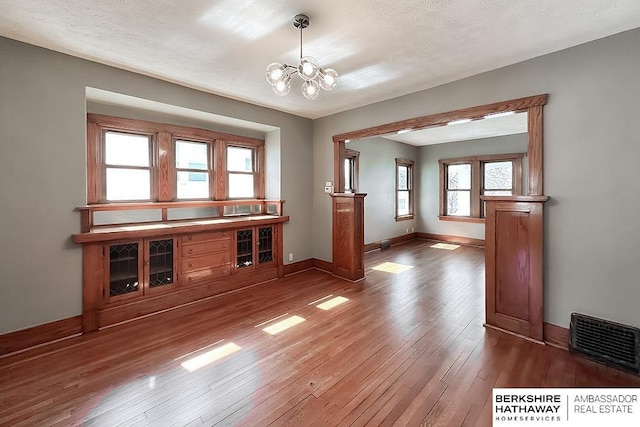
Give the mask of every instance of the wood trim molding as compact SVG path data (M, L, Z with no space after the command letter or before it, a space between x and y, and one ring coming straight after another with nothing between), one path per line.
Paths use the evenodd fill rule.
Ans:
M313 258L313 264L314 268L333 274L333 264L334 263L315 258Z
M454 243L464 245L478 246L483 247L485 246L485 241L481 239L470 238L466 237L439 234L427 233L423 233L419 232L421 233L416 233L418 239L432 240L441 241L450 243Z
M544 342L549 345L555 347L568 351L569 349L570 332L568 328L566 328L545 322L543 325Z
M542 105L529 108L527 117L528 121L528 157L528 194L534 196L543 195L543 137L542 133L543 127Z
M87 120L103 127L122 128L126 128L133 131L148 133L165 132L185 136L211 140L212 139L219 139L231 142L248 144L250 146L256 146L264 143L264 140L205 129L156 122L134 119L116 117L91 113L87 113Z
M284 277L294 274L313 268L314 268L314 261L313 257L308 259L284 265Z
M405 234L397 236L391 238L385 239L370 243L364 245L364 253L369 252L380 248L383 241L388 241L392 246L401 243L412 240L417 238L418 233L415 232L411 233Z
M456 110L413 118L394 122L382 125L335 135L333 138L334 142L340 141L351 140L367 137L377 136L396 132L400 130L407 129L417 130L432 126L443 125L453 120L462 118L477 119L483 118L486 115L509 111L519 112L528 110L535 107L541 107L546 104L548 96L544 94L534 96L516 99Z
M81 315L72 317L4 334L0 335L0 357L42 345L79 335L82 333L81 327L82 319Z

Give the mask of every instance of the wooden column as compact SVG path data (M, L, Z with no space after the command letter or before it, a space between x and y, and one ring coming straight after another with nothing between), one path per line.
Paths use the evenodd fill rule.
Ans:
M539 342L543 340L543 206L548 197L544 196L523 196L509 197L487 196L482 198L486 203L485 239L486 279L486 326L504 330Z
M333 241L333 273L337 276L353 281L364 279L364 198L367 194L361 193L332 193Z

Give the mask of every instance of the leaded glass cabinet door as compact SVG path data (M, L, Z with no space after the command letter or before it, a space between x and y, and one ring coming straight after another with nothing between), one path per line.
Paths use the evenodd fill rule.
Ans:
M130 242L110 245L105 248L107 255L107 271L109 272L105 289L105 299L109 302L113 302L139 296L143 294L143 288L141 279L142 263L141 251L142 247L142 241Z
M176 281L175 256L177 252L175 247L176 241L173 237L168 239L152 240L147 240L147 249L146 253L148 258L145 262L145 267L146 288L151 292L170 288Z
M245 230L238 230L236 233L236 269L239 270L252 267L254 262L253 259L254 252L253 247L253 229L247 229Z
M274 263L274 230L272 226L266 227L257 227L257 261L258 265L270 265Z

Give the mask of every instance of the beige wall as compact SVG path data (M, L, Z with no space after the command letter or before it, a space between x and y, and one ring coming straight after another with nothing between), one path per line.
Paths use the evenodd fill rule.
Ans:
M420 211L413 220L395 221L395 158L404 158L418 161L418 147L378 137L365 139L348 143L346 147L360 152L359 163L359 192L366 193L365 202L365 243L371 243L405 234L416 228ZM419 175L414 177L414 195L415 199L414 204L417 211L419 200L419 185L420 180ZM417 175L419 165L415 164L414 171Z
M637 127L640 65L640 29L629 32L427 90L313 121L217 96L0 38L0 242L0 333L7 332L79 314L81 310L81 251L68 237L79 230L79 216L72 208L85 203L85 86L279 127L281 156L280 196L287 201L284 209L293 219L285 227L284 254L293 252L297 260L311 257L331 260L331 203L323 190L325 181L333 181L333 152L332 135L407 118L547 92L550 98L544 114L545 161L545 193L552 198L546 207L545 254L545 321L568 327L570 312L577 311L640 327L640 285L640 260L637 249L640 233L637 214L640 209L640 183L636 173L640 150ZM277 184L269 188L270 193L277 192Z
M640 311L637 306L640 299L640 257L637 252L640 239L640 180L637 175L640 148L637 125L640 73L640 29L628 32L431 89L315 120L313 126L314 192L314 257L331 261L331 220L329 200L322 191L323 182L332 180L333 166L332 135L414 117L527 96L548 93L549 99L544 111L544 192L552 198L546 205L545 254L545 321L567 327L571 311L582 312L640 327Z
M73 209L86 203L85 140L86 86L177 106L273 126L280 129L269 133L267 144L272 147L279 131L279 159L267 159L280 167L280 182L268 183L269 195L279 195L286 200L285 211L292 219L284 228L284 253L294 253L297 259L312 258L311 231L311 171L312 163L311 120L205 93L6 39L0 39L0 194L0 334L81 314L82 249L70 241L70 236L80 230L79 214Z
M480 223L445 221L439 220L439 160L467 156L518 153L527 153L528 143L528 138L526 133L498 137L431 145L420 147L419 156L420 179L421 183L418 230L422 232L480 239L485 239L484 224ZM524 169L526 169L527 160L525 156L523 160Z

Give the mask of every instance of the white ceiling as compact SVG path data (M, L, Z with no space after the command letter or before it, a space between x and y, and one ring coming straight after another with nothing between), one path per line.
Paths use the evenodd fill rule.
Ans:
M449 125L426 128L405 133L387 135L383 136L384 138L416 146L420 146L493 137L524 133L527 133L527 112L508 115L498 116L462 123L452 123Z
M195 88L310 118L316 118L428 88L525 60L640 26L640 1L634 0L348 0L267 1L261 0L195 0L178 2L174 0L1 0L0 5L0 35ZM265 69L270 62L295 62L298 56L299 32L292 24L293 16L302 12L309 14L311 25L304 32L304 53L315 57L322 67L335 68L341 76L337 87L330 93L324 92L314 101L308 101L301 94L295 80L290 94L280 99L263 78Z

